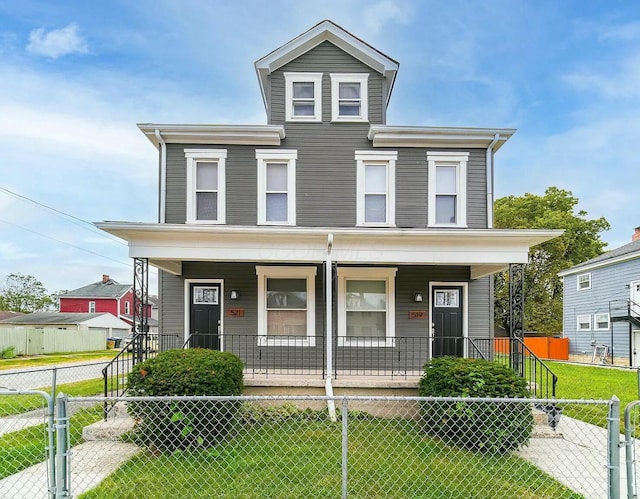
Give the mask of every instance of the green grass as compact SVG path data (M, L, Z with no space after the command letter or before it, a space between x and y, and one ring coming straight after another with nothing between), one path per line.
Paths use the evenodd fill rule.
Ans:
M301 498L333 498L341 496L341 436L340 423L292 418L280 418L261 425L243 426L238 435L210 450L189 452L176 452L170 455L142 453L127 462L95 489L82 495L83 499L110 497L137 499L143 490L145 499L164 498ZM425 435L415 421L403 419L383 419L366 418L349 422L349 498L419 497L480 498L510 497L529 498L547 497L581 498L529 463L515 456L489 456L451 447Z
M70 353L61 353L26 357L22 356L11 359L0 359L0 371L10 369L15 369L22 368L27 369L33 367L52 365L63 363L74 362L82 363L97 360L110 360L120 351L116 350L101 350L101 351Z
M39 395L4 395L0 397L0 417L27 412L31 410L42 408L46 405L45 399ZM69 396L84 396L99 395L103 393L104 389L104 381L101 377L94 379L58 385L57 390L58 393L62 392ZM50 393L51 387L44 387L37 390Z
M0 436L0 479L13 474L35 464L45 461L46 457L45 451L48 446L48 438L45 424L42 424ZM71 445L76 445L82 441L82 430L84 426L94 423L102 418L102 405L98 404L91 408L80 410L70 418L71 423L70 437Z
M589 399L610 400L614 394L621 400L621 428L623 432L624 418L624 407L638 398L638 385L637 372L633 370L572 364L550 361L546 361L547 366L559 377L556 387L556 397L571 399ZM607 415L608 407L601 405L586 405L573 404L563 407L563 414L605 428L607 427Z

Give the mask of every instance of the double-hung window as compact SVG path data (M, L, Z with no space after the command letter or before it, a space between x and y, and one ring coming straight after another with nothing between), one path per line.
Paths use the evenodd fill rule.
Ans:
M338 269L338 346L392 347L395 343L395 282L396 268L359 268L343 267Z
M395 165L397 158L397 151L355 151L355 157L357 164L357 225L390 226L395 225Z
M258 188L258 225L296 225L296 168L297 150L290 150L265 149L256 151Z
M286 121L322 122L322 73L300 73L284 72L285 84L285 96L286 94L285 117Z
M225 224L225 164L227 151L218 149L185 149L185 156L187 160L187 195L186 218L187 223Z
M463 152L440 152L428 151L427 155L428 169L428 226L445 226L466 227L467 165L469 153Z
M368 122L368 73L331 73L332 121L351 121Z
M590 331L591 329L591 317L592 316L584 314L586 315L578 315L577 318L577 330L580 331Z
M596 331L609 330L610 324L610 320L609 313L594 313L593 329Z
M315 346L315 278L317 271L317 267L300 267L256 266L256 272L258 279L258 345L286 346Z
M89 313L95 313L96 311L96 302L94 301L89 301L88 308Z
M131 313L130 307L130 303L129 301L125 301L124 304L124 311L125 315L130 315Z
M578 291L591 289L591 273L584 273L586 274L581 274L577 276L577 289Z

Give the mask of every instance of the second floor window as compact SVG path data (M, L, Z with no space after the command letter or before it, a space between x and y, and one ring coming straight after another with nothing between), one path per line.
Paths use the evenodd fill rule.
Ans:
M466 204L467 164L469 153L457 152L427 152L428 170L428 226L447 226L466 227Z
M256 155L258 171L257 175L258 181L258 206L257 221L259 225L296 225L296 175L295 171L297 155L297 150L287 150L265 149L256 151Z
M124 310L126 315L129 315L131 312L130 307L130 303L129 301L125 301L124 306Z
M577 289L578 291L591 289L591 273L587 273L585 274L578 275L577 280Z
M89 308L88 306L89 313L95 313L96 311L96 302L94 301L90 301L89 304Z
M185 156L187 160L187 200L186 219L187 223L210 223L225 224L225 164L227 151L214 149L185 149Z
M332 121L360 121L364 122L368 121L368 73L357 74L347 73L331 73Z
M397 151L356 151L355 156L357 164L357 225L389 226L395 224L395 165L397 158Z
M285 117L286 121L295 121L318 122L322 122L322 73L297 73L285 72Z

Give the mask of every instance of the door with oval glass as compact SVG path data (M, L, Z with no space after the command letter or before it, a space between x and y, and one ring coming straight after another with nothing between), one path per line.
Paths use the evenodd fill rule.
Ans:
M191 340L188 346L220 350L220 326L221 312L220 293L221 287L219 283L199 283L190 285L190 317L189 332Z
M463 322L462 286L434 286L432 289L432 318L433 338L432 357L445 356L455 356L462 357L464 353Z

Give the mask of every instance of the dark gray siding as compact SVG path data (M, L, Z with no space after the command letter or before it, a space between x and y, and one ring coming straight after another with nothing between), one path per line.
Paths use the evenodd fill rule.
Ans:
M569 349L571 354L584 354L591 355L593 351L592 341L600 345L611 346L613 333L613 343L614 357L629 359L629 324L625 322L612 323L613 331L577 331L577 315L591 315L593 324L593 315L597 313L609 313L610 304L614 307L630 298L630 290L627 286L634 280L640 280L640 258L564 277L563 330L563 335L569 339ZM577 291L577 276L586 272L591 272L591 289Z
M487 277L471 281L470 280L468 294L468 323L469 337L485 338L493 336L493 300L492 277Z
M322 121L326 123L331 122L331 90L330 73L369 73L368 84L368 118L370 123L377 124L384 124L383 113L383 76L379 73L348 54L326 40L319 45L282 67L270 74L270 89L271 95L269 123L274 124L285 124L285 87L284 72L302 72L323 73L322 96Z

